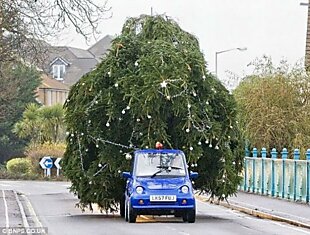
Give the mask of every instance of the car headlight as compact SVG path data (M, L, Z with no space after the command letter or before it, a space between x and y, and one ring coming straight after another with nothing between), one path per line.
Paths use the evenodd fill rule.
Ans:
M182 186L181 188L181 192L185 194L189 192L189 190L188 186Z
M138 194L142 194L144 190L143 187L139 186L137 188L136 186L136 191Z

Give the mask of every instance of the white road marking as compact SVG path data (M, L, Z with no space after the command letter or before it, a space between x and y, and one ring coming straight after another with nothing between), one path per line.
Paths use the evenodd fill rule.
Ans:
M5 210L6 224L7 229L9 226L9 220L8 211L7 202L5 197L5 193L3 189L2 192L3 198Z
M35 224L35 227L39 227L41 228L43 227L36 214L28 198L24 195L21 196L24 198L28 208L31 216Z
M235 215L235 216L251 220L257 220L257 217L251 216L247 214L243 213L239 211L234 210L230 210L229 212Z
M24 209L21 202L20 201L17 194L15 190L12 192L14 192L16 200L20 210L21 214L24 227L28 228L29 226L29 224L26 217Z

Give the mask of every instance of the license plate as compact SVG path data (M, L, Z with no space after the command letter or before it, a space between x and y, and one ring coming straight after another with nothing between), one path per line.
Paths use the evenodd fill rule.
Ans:
M167 202L175 202L177 198L176 199L176 195L151 195L150 197L150 201L153 202L162 202L160 201Z

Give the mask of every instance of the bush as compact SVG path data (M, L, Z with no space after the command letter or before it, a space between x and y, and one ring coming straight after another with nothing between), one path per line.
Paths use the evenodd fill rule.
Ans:
M45 144L37 145L32 145L26 148L25 154L30 160L33 167L34 173L41 174L42 174L42 169L39 164L40 159L44 157L45 156L50 156L58 158L59 157L63 157L64 152L66 147L66 145L61 143L56 144L54 143L43 143Z
M14 158L8 161L6 166L9 173L13 173L26 174L30 173L32 169L32 165L30 160L26 158Z
M15 180L40 180L44 178L41 175L28 173L27 174L11 173L6 170L0 170L0 179Z

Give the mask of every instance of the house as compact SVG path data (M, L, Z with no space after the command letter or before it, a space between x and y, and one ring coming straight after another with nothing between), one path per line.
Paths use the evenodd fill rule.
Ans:
M38 87L37 92L37 101L43 105L47 106L51 106L57 104L64 104L68 96L70 90L69 86L63 83L51 78L44 74L40 77L42 78L42 82L40 86Z
M107 52L110 47L113 36L107 35L97 42L87 50L67 46L63 46L51 47L49 50L45 66L44 67L45 72L50 75L53 79L57 80L69 86L69 87L76 83L83 75L94 69L96 65L100 62Z
M42 75L42 83L39 87L37 93L37 98L38 102L44 105L49 106L59 103L63 105L68 96L70 88L75 83L85 74L94 69L97 64L102 60L111 46L112 36L107 35L86 50L67 46L49 46L44 66L44 71L47 75Z

